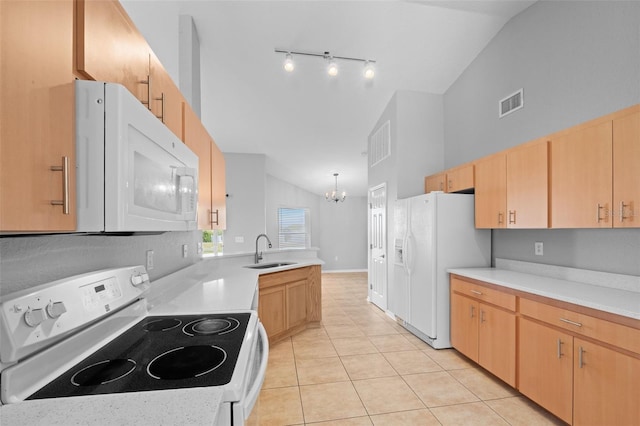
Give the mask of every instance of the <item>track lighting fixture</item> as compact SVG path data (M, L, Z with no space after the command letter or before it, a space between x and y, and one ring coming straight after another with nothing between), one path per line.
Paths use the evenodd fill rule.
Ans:
M338 65L336 60L342 60L363 62L364 66L363 75L365 79L370 80L374 78L375 74L375 70L373 65L376 61L375 60L331 55L330 51L326 51L321 53L298 51L275 49L276 53L285 53L285 60L283 66L287 72L292 72L295 68L293 60L293 55L300 55L324 58L323 59L328 62L327 67L327 73L332 77L337 76L339 70Z

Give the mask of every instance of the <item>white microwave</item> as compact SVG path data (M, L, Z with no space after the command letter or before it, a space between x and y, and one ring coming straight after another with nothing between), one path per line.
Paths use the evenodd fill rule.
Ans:
M77 230L81 232L146 232L195 230L197 226L198 168L198 157L125 88L118 84L76 80L75 85Z

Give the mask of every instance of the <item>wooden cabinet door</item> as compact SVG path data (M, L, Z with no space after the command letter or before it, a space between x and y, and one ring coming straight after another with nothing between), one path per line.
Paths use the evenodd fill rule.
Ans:
M445 187L446 173L441 173L425 177L425 194L433 191L445 191Z
M613 121L613 204L612 208L614 212L612 219L614 227L640 227L640 107L636 107L631 113L622 117L616 117Z
M504 153L500 153L475 162L475 224L476 228L506 228L506 157Z
M306 307L307 301L307 280L291 283L286 285L286 310L287 314L286 317L287 329L289 329L305 323L307 318L307 311Z
M451 342L453 347L466 356L476 362L478 362L478 314L479 316L478 302L466 297L460 295L456 293L451 293L451 322L450 326Z
M588 425L637 425L640 419L640 404L638 398L638 385L640 381L640 360L593 343L575 337L574 342L574 411L573 424L577 426Z
M552 228L588 228L611 227L612 223L610 215L612 199L612 121L606 121L601 123L566 131L551 138L551 179L550 183L551 199L551 215L550 222Z
M151 51L149 66L149 83L151 103L150 104L150 109L154 115L160 119L176 136L182 139L183 127L182 105L185 101L180 91L164 68L155 54Z
M198 229L211 229L211 200L212 194L211 186L212 178L211 156L212 142L206 130L193 110L185 102L184 107L184 120L185 124L184 129L183 142L199 157L198 202Z
M287 298L286 285L281 285L259 290L259 317L265 328L269 338L287 330L286 315Z
M571 425L573 413L573 337L569 335L521 317L518 325L519 335L518 390L523 394Z
M75 149L74 118L75 112L73 55L74 1L0 1L0 62L2 66L0 84L0 102L2 106L0 113L0 231L19 232L37 232L72 231L76 229L75 180ZM66 202L66 209L61 205L52 205L52 201ZM64 171L60 170L66 161L66 185Z
M481 303L479 305L478 363L492 373L515 388L516 382L516 318L515 314Z
M211 159L212 169L212 217L212 228L222 230L226 229L226 169L224 155L212 139L212 155Z
M76 57L78 70L86 76L95 80L122 84L142 102L149 106L150 95L148 82L149 68L149 57L150 49L144 38L138 31L118 0L77 0L77 6Z
M446 192L457 192L472 189L474 188L474 164L467 164L465 165L453 168L446 173Z
M537 143L529 144L506 151L506 180L507 228L548 228L548 142L545 140Z

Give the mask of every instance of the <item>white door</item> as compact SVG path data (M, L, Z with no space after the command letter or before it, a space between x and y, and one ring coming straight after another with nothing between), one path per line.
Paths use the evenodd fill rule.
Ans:
M386 194L386 183L369 189L369 205L370 209L369 220L369 269L368 273L369 281L369 300L383 310L387 310L387 262L386 255L387 251L386 224L386 209L387 205Z

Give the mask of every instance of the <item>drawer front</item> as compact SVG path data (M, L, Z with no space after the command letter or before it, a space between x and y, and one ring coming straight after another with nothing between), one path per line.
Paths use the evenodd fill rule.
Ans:
M308 278L310 271L310 267L303 267L284 271L265 274L259 276L259 286L261 290L275 285L280 285L292 282L304 280Z
M451 277L451 289L456 292L509 310L515 312L516 304L516 296L477 284L462 280L456 277Z
M572 310L552 306L532 300L520 298L520 313L523 315L575 333L581 335L590 337L606 343L640 354L640 330L626 326L572 311Z

